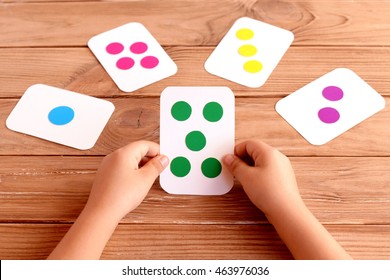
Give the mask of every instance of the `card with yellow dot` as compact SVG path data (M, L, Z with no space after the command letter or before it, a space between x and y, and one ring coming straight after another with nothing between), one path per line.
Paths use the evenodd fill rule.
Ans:
M293 41L294 37L293 33L289 31L251 18L243 17L236 21L212 53L205 63L205 68L209 73L248 87L255 88L262 86L269 77Z
M160 153L166 155L170 160L170 165L160 174L160 185L167 192L173 194L204 195L221 195L226 193L232 188L234 181L232 176L222 163L223 155L234 153L235 111L235 101L233 92L228 87L168 87L161 93L160 112Z

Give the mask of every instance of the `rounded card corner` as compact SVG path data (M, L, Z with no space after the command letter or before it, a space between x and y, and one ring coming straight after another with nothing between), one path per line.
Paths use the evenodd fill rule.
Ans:
M177 194L173 192L172 192L167 188L166 188L163 186L164 184L162 177L160 176L159 180L159 184L162 190L169 194Z
M309 143L315 146L320 146L325 144L329 142L331 140L321 141L316 141L312 139L311 140L307 139L306 139Z
M49 86L39 83L31 85L26 89L26 92L32 90L36 88L48 87Z
M227 91L229 91L229 93L231 93L234 97L234 91L233 93L232 89L227 86L221 86L221 88Z
M385 109L386 105L386 101L385 98L381 95L380 94L381 100L381 102L380 102L382 106L380 110L381 110Z
M221 192L214 195L225 195L227 194L233 189L234 185L234 181L232 178L232 180L224 191Z
M95 36L91 37L87 42L87 46L91 49L94 39L95 41Z
M165 88L164 88L160 95L160 99L163 99L167 93L172 87L173 89L173 86L169 86Z
M134 92L136 89L132 88L129 88L125 86L119 85L117 83L117 87L122 91L128 93Z
M11 119L11 115L10 114L6 120L5 124L6 126L9 130L13 130L12 127L12 123L10 117Z
M178 70L178 68L175 62L172 60L173 61L171 74L167 77L172 76L176 74L177 74Z
M243 17L238 18L235 22L236 23L240 21L255 20L255 19L245 16Z
M284 99L280 99L280 100L276 102L274 107L277 112L279 113L280 105L281 107L280 102Z
M124 25L136 25L140 26L145 27L141 22L136 21L134 22L130 22Z
M333 70L334 71L341 72L345 72L351 74L357 75L354 71L348 68L343 67L339 67Z
M263 80L262 82L254 84L249 84L243 85L248 87L254 89L262 87L265 83Z
M94 145L91 146L82 147L78 147L77 146L77 149L84 151L92 149L94 146ZM72 147L75 149L76 147Z
M115 103L110 102L112 101L107 101L109 105L112 112L114 112L116 108L114 104Z
M219 194L215 194L218 195L226 195L227 194L232 190L233 186L231 187L224 192L223 192Z
M289 32L291 39L290 37L291 43L295 40L295 34L290 30L286 30Z
M205 70L210 73L212 74L210 70L210 64L209 57L204 63L203 65Z

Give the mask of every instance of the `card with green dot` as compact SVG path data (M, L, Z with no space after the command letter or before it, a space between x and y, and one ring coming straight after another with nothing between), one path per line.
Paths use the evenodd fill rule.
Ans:
M271 74L293 41L294 37L293 33L289 31L251 18L243 17L236 21L212 53L205 63L205 68L209 73L248 87L255 88L262 86Z
M160 185L167 192L173 194L204 195L221 195L226 193L232 188L234 181L231 175L222 164L222 157L227 154L232 154L234 150L235 112L235 102L233 92L227 87L168 87L161 93L160 112L160 153L169 156L170 164L160 176Z

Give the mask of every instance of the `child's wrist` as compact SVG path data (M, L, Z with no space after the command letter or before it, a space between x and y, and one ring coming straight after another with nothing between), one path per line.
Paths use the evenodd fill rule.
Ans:
M122 217L114 213L109 209L105 209L102 207L97 206L99 205L94 205L90 203L87 203L84 208L82 212L83 215L87 216L92 219L98 220L107 225L115 227L118 225Z
M276 205L267 211L264 211L264 213L269 222L273 225L282 222L287 219L289 219L297 215L302 215L302 214L307 212L307 208L303 201L304 200L299 200L295 202L292 202Z

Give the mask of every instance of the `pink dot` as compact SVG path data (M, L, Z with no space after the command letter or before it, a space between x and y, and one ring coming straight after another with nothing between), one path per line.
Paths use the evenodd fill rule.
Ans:
M339 120L340 116L339 112L335 109L330 107L326 107L319 110L318 115L319 119L323 122L329 124L337 122Z
M130 46L130 51L134 53L135 54L141 54L147 51L148 47L146 43L141 42L137 42L135 43Z
M117 67L122 70L127 70L133 67L135 63L133 59L129 57L123 57L119 59L116 64Z
M149 69L151 69L157 66L159 62L158 58L157 58L153 56L145 56L141 61L142 68L143 67Z
M327 99L331 101L337 101L343 98L343 93L342 89L336 86L329 86L325 88L324 88L322 92L323 96Z
M113 55L121 53L124 49L124 47L121 43L115 42L114 42L107 45L106 50L108 53Z

